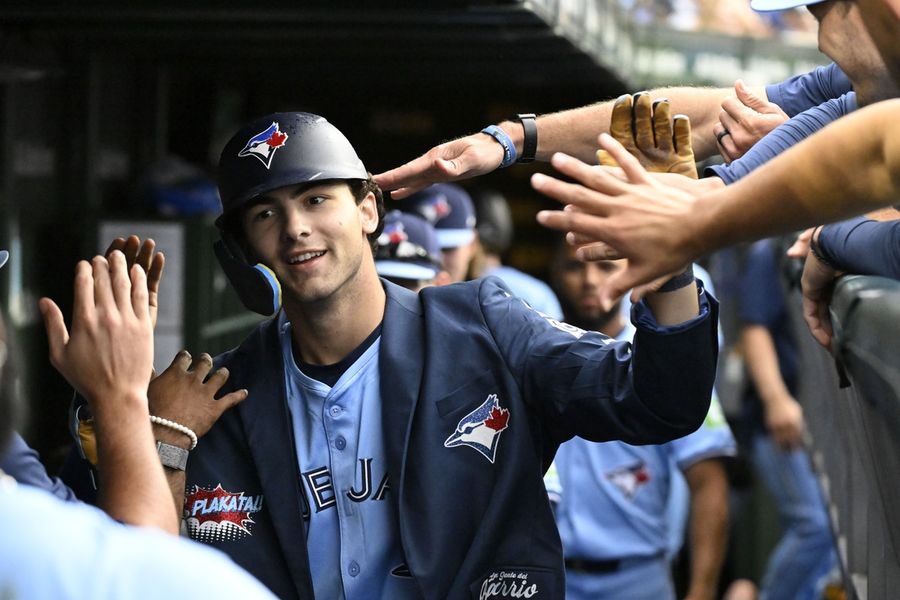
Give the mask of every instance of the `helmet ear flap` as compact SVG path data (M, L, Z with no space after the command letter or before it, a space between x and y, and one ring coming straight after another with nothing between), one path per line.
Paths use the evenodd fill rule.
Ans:
M214 252L226 276L237 293L239 298L246 308L261 315L268 316L275 314L281 308L281 287L274 272L268 267L260 263L251 266L247 261L236 239L230 233L222 232L221 239L214 243Z

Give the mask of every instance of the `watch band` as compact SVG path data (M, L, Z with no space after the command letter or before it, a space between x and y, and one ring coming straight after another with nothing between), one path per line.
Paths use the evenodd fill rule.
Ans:
M523 150L517 161L519 163L529 163L535 161L538 139L538 133L536 123L536 115L532 113L524 113L515 115L522 125L524 133L523 142Z
M189 452L188 450L169 444L163 442L157 441L157 449L162 465L166 467L182 471L185 471Z

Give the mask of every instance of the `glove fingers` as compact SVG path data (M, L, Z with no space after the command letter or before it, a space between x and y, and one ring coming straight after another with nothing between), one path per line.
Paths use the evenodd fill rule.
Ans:
M610 125L610 135L627 148L634 148L634 143L632 125L632 99L631 95L626 94L618 97L613 106Z
M634 129L634 137L637 148L645 152L648 152L655 148L656 141L654 138L652 118L652 106L649 94L643 92L635 94L632 113L632 121Z
M698 175L692 145L692 137L690 119L685 115L678 114L673 119L673 138L676 154L679 158L679 167L675 172L697 179Z
M607 151L603 149L599 149L596 153L597 160L599 165L613 167L619 167L618 163Z
M671 110L669 101L666 99L660 99L653 102L653 110L652 115L654 134L657 146L660 150L668 153L672 151L673 145L673 135L671 119Z

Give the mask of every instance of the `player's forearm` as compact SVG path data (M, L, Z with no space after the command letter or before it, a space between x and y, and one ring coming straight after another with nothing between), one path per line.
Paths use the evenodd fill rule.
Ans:
M728 487L726 474L721 460L712 459L702 461L690 467L685 473L690 489L691 497L689 533L691 553L691 576L687 597L693 600L711 600L716 597L717 586L727 540L728 518Z
M727 188L699 197L692 212L691 235L706 250L723 247L742 241L763 238L813 225L835 221L895 202L900 184L900 119L900 100L891 100L873 105L838 120Z
M163 467L164 472L174 510L176 521L180 527L183 511L185 495L186 481L185 471L168 467ZM158 425L153 425L153 433L156 440L187 450L190 445L190 441L183 433Z
M765 405L773 404L791 395L781 375L775 346L770 333L763 325L744 325L741 331L741 340L748 372L756 390Z
M116 402L104 403L116 409L108 413L102 406L92 405L97 436L98 456L98 469L101 483L99 505L115 519L131 525L156 527L173 534L178 534L178 525L171 509L170 497L151 431L146 396L140 397L125 395Z
M610 123L614 99L582 107L539 116L536 121L538 132L537 160L548 161L555 152L563 152L590 164L596 164L597 138L602 133L609 133ZM692 127L692 143L696 159L701 160L718 153L712 129L718 119L721 101L734 91L730 89L673 87L656 89L649 92L653 99L669 98L673 114L685 114L690 118ZM517 149L521 153L524 133L521 125L513 120L499 124L511 137Z

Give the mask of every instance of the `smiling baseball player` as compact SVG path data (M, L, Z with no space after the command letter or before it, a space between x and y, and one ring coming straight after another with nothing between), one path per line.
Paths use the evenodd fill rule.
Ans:
M304 113L280 113L257 119L240 130L221 152L219 184L223 205L216 254L240 297L251 310L272 315L237 348L215 359L231 373L225 392L247 388L249 399L223 416L190 452L186 472L171 464L167 469L173 487L185 486L184 520L191 537L221 548L283 598L562 598L564 591L562 551L541 476L560 443L577 434L592 440L622 439L634 443L660 443L696 430L707 413L717 354L715 301L687 273L634 306L635 343L620 342L545 317L514 297L494 278L426 289L418 294L381 280L376 273L371 246L382 228L382 196L345 136L322 117ZM151 406L152 414L189 429L200 419L190 406ZM185 433L181 445L186 451L192 442Z

